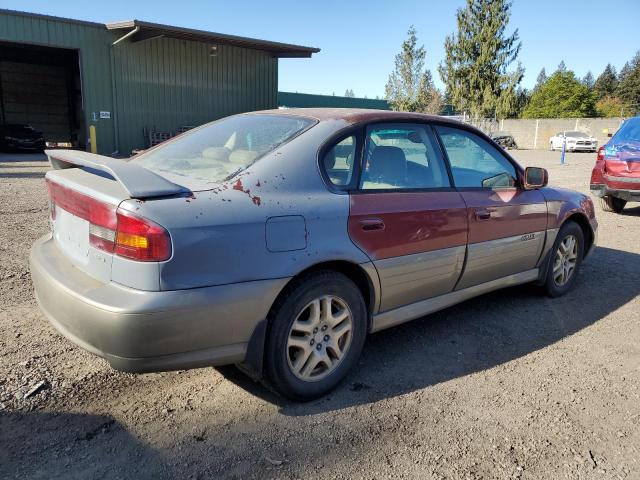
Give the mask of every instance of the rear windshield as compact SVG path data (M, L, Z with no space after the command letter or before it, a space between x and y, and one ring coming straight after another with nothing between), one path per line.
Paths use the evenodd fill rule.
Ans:
M220 182L231 178L248 167L259 158L313 125L316 121L306 118L291 116L262 114L232 116L209 124L189 132L176 139L133 158L131 162L162 174L163 172L209 182Z

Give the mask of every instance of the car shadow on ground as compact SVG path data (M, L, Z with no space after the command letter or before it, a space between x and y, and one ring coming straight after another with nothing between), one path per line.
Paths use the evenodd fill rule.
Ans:
M0 461L2 478L82 479L88 478L167 478L165 463L160 454L134 437L117 421L111 416L101 415L66 413L13 412L0 414Z
M548 346L593 324L640 295L640 255L608 248L596 248L583 267L574 289L564 297L553 299L546 297L533 285L525 285L494 292L400 326L369 336L361 359L355 370L337 390L317 401L300 404L286 401L231 368L219 369L225 377L255 395L278 405L284 415L301 416L336 410L400 395L500 365ZM608 285L624 285L624 288L602 288Z
M627 205L624 210L620 213L621 215L630 216L634 216L639 217L640 215L640 205L636 203L631 206Z

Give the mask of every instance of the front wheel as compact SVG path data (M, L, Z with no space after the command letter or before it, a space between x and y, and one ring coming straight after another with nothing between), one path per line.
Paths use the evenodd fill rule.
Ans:
M626 205L627 201L619 198L608 195L600 198L600 202L602 210L610 212L621 213Z
M336 387L358 360L364 344L367 330L367 310L361 293L357 286L343 274L332 271L321 271L303 276L290 285L276 303L270 313L268 334L265 351L265 368L268 382L277 392L290 399L298 401L307 401L320 397Z
M584 249L584 235L580 226L573 221L569 221L562 226L557 236L549 256L547 271L544 287L548 296L553 297L558 297L564 295L572 288L577 276L582 262Z

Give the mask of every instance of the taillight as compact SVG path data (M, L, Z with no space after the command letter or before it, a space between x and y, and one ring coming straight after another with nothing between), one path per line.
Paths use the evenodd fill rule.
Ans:
M119 208L116 213L118 222L117 227L114 253L118 255L140 261L164 261L171 257L171 245L168 233L164 228L147 219L135 215Z
M171 242L167 231L159 225L149 220L107 203L100 201L71 189L62 186L47 179L47 183L52 209L52 220L55 220L55 210L56 206L65 210L72 214L89 222L89 243L95 248L124 257L139 261L163 261L169 259L171 255Z
M597 161L601 161L604 160L605 157L604 146L600 146L598 149L597 154Z

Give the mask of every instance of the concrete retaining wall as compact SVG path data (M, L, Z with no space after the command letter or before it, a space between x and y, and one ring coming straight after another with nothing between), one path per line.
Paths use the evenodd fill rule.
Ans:
M612 118L583 118L561 119L505 119L500 121L498 127L499 131L511 132L519 148L524 149L549 149L549 138L562 131L573 130L583 131L597 138L598 144L602 145L608 141L607 133L615 133L623 121L620 117Z

